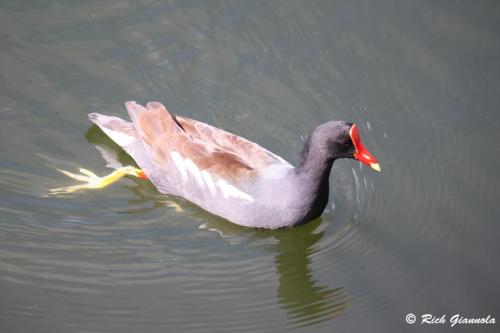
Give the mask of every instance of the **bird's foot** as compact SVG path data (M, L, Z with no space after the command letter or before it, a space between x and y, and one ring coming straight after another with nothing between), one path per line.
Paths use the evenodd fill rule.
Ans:
M57 170L69 177L82 182L85 183L71 186L57 188L49 190L49 194L54 195L72 193L79 190L90 189L100 189L108 186L117 181L125 175L129 175L144 179L148 179L147 178L142 170L131 166L125 166L114 171L110 174L103 177L99 177L93 172L83 168L79 168L80 174L76 174L65 170Z

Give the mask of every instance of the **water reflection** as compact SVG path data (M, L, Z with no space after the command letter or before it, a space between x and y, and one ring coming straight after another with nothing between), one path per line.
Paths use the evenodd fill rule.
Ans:
M313 325L335 318L344 313L349 305L349 298L343 287L339 286L334 288L324 285L314 278L312 263L312 256L321 251L317 245L324 235L324 231L320 231L321 218L300 227L280 230L256 230L235 225L214 216L208 219L202 224L202 228L217 232L230 242L238 242L246 233L245 242L255 244L271 244L267 249L273 253L277 273L278 285L276 292L276 298L281 307L286 313L291 327L301 327ZM328 255L328 251L323 251L318 261Z
M293 327L299 327L317 324L324 321L335 318L344 312L348 306L348 298L344 291L343 287L329 288L315 279L311 266L312 262L312 256L319 251L318 243L324 235L324 231L319 228L321 224L321 218L299 227L280 230L272 230L252 229L236 225L209 213L181 198L172 197L159 194L150 182L142 182L127 188L139 197L130 203L138 204L153 202L153 206L135 208L126 212L133 213L142 213L166 205L179 208L191 218L202 221L199 228L216 232L227 241L232 244L246 244L250 246L263 246L274 255L278 284L276 292L276 299L289 318L289 324ZM87 132L85 136L90 143L94 144L106 161L109 167L134 164L133 160L117 145L104 134L97 126L93 125ZM318 260L328 255L328 251L323 251ZM229 269L230 265L225 268Z
M275 231L274 236L280 241L277 245L277 254L275 258L276 267L279 277L279 287L277 291L277 298L282 307L286 311L293 326L304 326L321 322L336 317L346 309L348 304L348 299L342 287L330 288L321 285L314 277L311 267L311 256L318 251L316 244L324 235L324 231L315 231L322 220L318 219L299 228Z

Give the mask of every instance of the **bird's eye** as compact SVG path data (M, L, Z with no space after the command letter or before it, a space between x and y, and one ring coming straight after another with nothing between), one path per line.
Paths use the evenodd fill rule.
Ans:
M351 144L351 140L350 140L349 136L345 136L341 142L342 145L345 146L349 146Z

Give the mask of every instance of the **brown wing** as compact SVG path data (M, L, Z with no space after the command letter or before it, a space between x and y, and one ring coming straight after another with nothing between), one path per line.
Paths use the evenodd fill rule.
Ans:
M218 147L224 151L239 158L242 161L254 169L262 169L277 161L277 157L260 146L243 138L223 130L195 120L183 117L176 117L177 121L181 125L185 132L193 138L203 142L208 142Z
M133 102L126 102L127 108L141 139L148 145L156 163L166 165L174 151L179 153L183 158L191 160L201 170L205 170L211 174L230 180L234 180L251 177L260 170L273 163L288 163L256 144L233 134L203 123L188 118L172 116L161 103L155 102L148 103L145 108Z

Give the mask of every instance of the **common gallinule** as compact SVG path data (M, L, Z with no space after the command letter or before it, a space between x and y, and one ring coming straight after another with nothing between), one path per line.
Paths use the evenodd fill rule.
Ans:
M68 193L80 189L103 188L125 175L147 178L163 193L183 197L210 212L239 225L272 229L303 224L320 216L327 205L329 192L329 175L334 161L339 158L353 158L380 172L380 167L373 155L363 146L356 125L348 122L331 121L318 126L308 138L296 167L257 144L223 130L195 120L170 114L160 102L150 102L144 107L131 100L125 104L132 122L128 122L120 118L96 113L89 114L89 119L96 124L134 159L141 169L129 166L121 168L102 178L87 170L81 168L82 176L62 171L70 177L86 182L86 184L56 189L52 193Z

